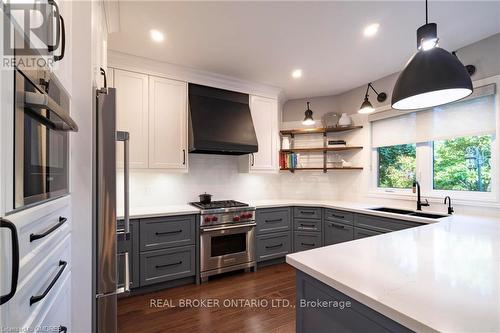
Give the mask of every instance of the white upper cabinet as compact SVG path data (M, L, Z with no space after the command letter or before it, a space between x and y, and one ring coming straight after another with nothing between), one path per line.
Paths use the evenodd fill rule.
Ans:
M248 157L248 172L278 172L278 139L278 105L277 100L258 96L250 96L250 108L258 143L258 152Z
M187 142L188 138L187 127L187 83L153 76L149 76L149 168L187 170Z
M148 128L149 124L148 109L148 75L116 69L114 69L113 85L116 89L117 131L126 131L130 133L129 156L130 168L148 168ZM117 148L117 166L123 169L123 149Z

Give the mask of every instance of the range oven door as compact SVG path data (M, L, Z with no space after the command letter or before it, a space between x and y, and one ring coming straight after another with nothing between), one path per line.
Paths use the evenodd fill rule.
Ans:
M255 261L254 241L255 223L245 223L247 224L213 227L201 227L201 235L200 250L201 272L218 269L226 267Z
M69 99L60 90L55 94L43 92L18 70L15 70L15 105L14 128L14 190L14 209L19 209L49 199L64 195L69 192L69 148L68 131L60 129L61 119L48 109L30 104L32 100L49 98L60 106L69 109ZM52 89L57 86L52 85Z

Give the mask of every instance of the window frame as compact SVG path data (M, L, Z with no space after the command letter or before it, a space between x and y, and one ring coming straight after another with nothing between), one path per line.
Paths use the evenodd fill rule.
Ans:
M474 81L473 86L478 87L494 83L496 84L495 101L495 108L496 130L492 137L491 148L491 192L467 191L445 190L438 190L434 189L434 184L433 173L434 169L433 160L433 141L430 141L416 144L416 176L419 181L421 188L422 196L427 198L432 202L441 202L445 196L449 196L457 200L460 204L481 206L481 203L490 206L493 202L500 206L499 188L500 166L498 163L498 159L500 151L500 144L498 137L500 130L500 75ZM378 187L378 178L379 164L377 148L373 147L370 140L371 158L371 186L369 192L369 196L382 198L407 200L415 196L411 189L389 188ZM377 109L376 112L386 111L389 107L385 106ZM370 123L370 131L373 130Z

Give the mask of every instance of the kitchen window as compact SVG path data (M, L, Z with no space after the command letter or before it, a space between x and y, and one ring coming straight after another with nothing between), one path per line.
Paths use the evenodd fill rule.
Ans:
M372 194L393 197L400 195L404 197L412 195L411 188L414 179L418 180L422 189L422 195L432 198L441 198L447 194L459 199L477 201L499 201L498 192L498 165L497 160L499 145L496 134L500 121L497 115L500 98L496 92L496 87L500 77L482 80L481 86L476 86L473 94L469 97L457 102L420 111L399 111L391 109L375 113L369 116L372 132Z
M416 144L403 144L401 145L395 145L377 148L378 160L378 187L383 188L411 188L416 171Z

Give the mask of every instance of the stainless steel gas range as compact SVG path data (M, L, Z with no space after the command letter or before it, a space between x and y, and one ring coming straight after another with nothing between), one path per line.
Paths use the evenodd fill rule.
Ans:
M200 275L202 283L207 281L209 276L240 269L244 269L249 270L256 267L255 252L255 207L251 207L247 204L231 200L225 201L215 201L205 204L198 202L190 203L201 209L200 226Z

